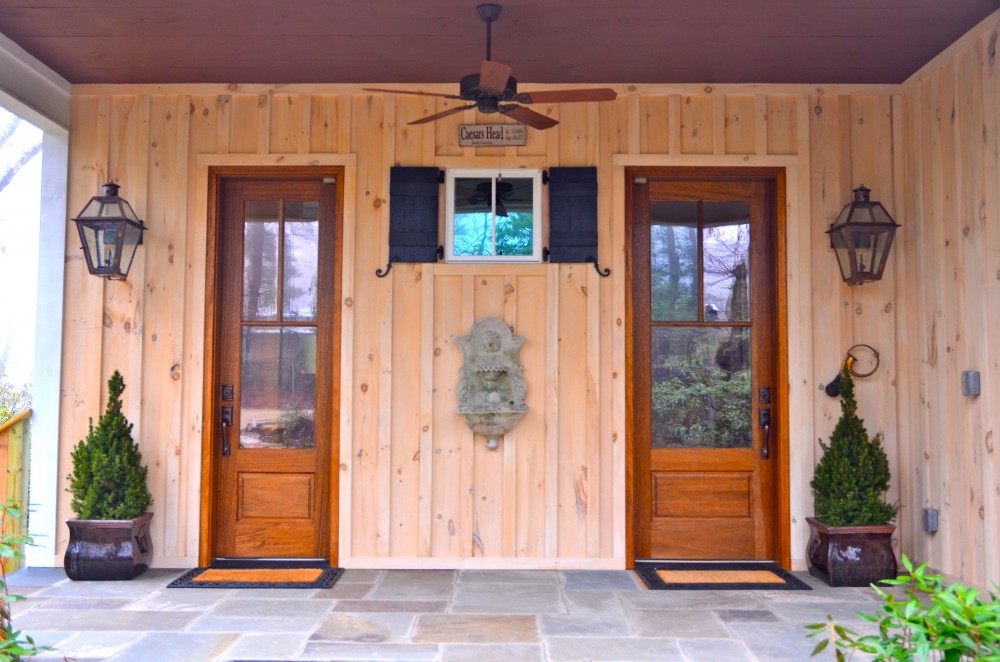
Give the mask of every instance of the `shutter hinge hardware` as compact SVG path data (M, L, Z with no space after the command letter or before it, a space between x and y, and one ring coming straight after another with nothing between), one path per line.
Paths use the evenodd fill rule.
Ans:
M543 185L547 185L549 183L550 179L549 174L547 170L542 170L541 174L542 178L542 183Z
M391 256L384 270L380 268L376 268L376 277L381 278L387 277L392 267L393 261L399 258ZM444 256L444 245L439 245L435 251L438 261L442 260Z
M599 266L598 259L592 256L587 258L586 262L593 264L595 269L600 277L605 278L610 276L611 272L610 268L606 268L602 270Z

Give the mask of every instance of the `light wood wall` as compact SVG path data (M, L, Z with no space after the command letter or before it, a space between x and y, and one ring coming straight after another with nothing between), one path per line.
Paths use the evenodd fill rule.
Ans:
M903 86L904 170L901 174L902 223L897 286L899 325L907 331L897 338L900 396L897 414L900 439L904 535L904 547L913 557L947 573L984 586L1000 580L1000 302L1000 64L997 55L1000 12L984 21L907 81ZM963 396L961 377L965 370L981 371L981 396ZM933 535L921 529L922 508L939 509L941 529Z
M899 258L893 256L884 282L853 289L842 285L825 230L862 182L902 221L904 238L914 224L896 209L896 192L904 178L899 153L901 100L891 86L775 86L621 85L615 102L539 107L561 123L549 132L529 131L525 147L464 149L457 145L457 124L490 121L470 111L432 124L411 127L406 122L447 107L441 99L363 93L357 85L188 85L184 86L78 86L73 90L69 205L74 212L111 176L150 228L127 283L88 278L76 238L68 240L61 433L61 476L67 473L69 452L104 403L106 377L117 367L124 374L126 409L150 468L157 565L193 565L198 551L206 208L199 155L230 155L241 163L307 163L312 155L354 154L345 223L340 481L340 562L344 566L624 567L626 540L625 296L624 169L627 165L780 166L788 168L787 302L793 562L801 568L812 501L808 486L820 438L828 435L839 413L838 403L819 390L834 375L849 345L871 343L882 353L882 369L858 385L860 408L872 433L882 433L894 467L898 467L903 409L898 403L897 356L905 329L896 324ZM481 167L599 166L601 263L612 267L612 277L599 279L591 265L396 265L386 280L373 275L387 260L389 166ZM454 341L483 316L503 317L527 340L522 351L530 412L495 452L486 450L453 412L461 353ZM71 516L64 496L59 517ZM60 527L59 551L65 548L66 532Z

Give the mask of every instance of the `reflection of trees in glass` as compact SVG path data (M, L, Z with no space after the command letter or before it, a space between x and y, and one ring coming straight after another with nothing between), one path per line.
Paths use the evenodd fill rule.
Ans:
M697 270L697 228L679 225L658 224L651 227L651 287L652 319L662 321L691 321L697 319L697 302L698 296L695 277Z
M495 226L496 237L495 242L496 251L494 254L494 218L491 212L483 212L455 214L454 223L454 254L462 256L520 255L530 255L533 251L533 213L508 211L507 216L497 216Z
M708 227L704 231L704 252L703 263L706 305L713 305L725 313L721 316L721 320L750 321L749 284L749 260L750 230L748 223L735 223Z
M311 328L277 329L273 327L244 327L243 348L240 400L242 425L241 447L279 447L308 448L313 446L316 384L315 365L316 332Z
M244 228L244 284L243 315L246 320L263 319L275 319L277 312L277 234L278 223L273 222L246 222Z
M283 276L284 280L283 293L283 318L288 319L308 320L315 318L317 301L318 264L318 221L299 222L288 222L284 224L284 235L285 248Z
M749 330L745 328L719 329L693 328L660 328L653 333L652 437L653 447L707 447L726 448L749 447L751 443L750 399L751 377L748 353L740 354L739 363L721 364L732 359L722 357L723 348L734 336L742 343L749 343Z

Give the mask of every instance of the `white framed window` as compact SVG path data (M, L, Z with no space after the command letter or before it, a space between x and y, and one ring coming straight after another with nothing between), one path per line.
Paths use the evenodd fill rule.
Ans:
M455 169L446 171L446 224L445 261L452 262L541 262L541 199L542 171L525 169Z

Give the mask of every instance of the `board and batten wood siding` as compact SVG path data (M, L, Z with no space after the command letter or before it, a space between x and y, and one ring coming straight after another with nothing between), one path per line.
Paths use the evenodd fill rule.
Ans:
M1000 581L1000 227L1000 62L996 62L1000 13L993 14L905 82L900 103L904 170L898 174L901 228L897 267L898 324L906 331L898 336L896 352L899 369L899 420L903 547L912 557L946 573L983 586ZM962 371L980 371L982 395L973 398L962 394ZM933 534L922 531L922 508L939 509L939 531Z
M111 177L149 228L127 283L88 277L76 236L68 239L60 448L61 476L66 475L70 450L105 403L107 377L116 367L125 375L125 407L150 470L156 565L194 565L198 554L203 371L207 163L300 165L325 159L349 163L344 222L339 523L340 565L358 567L624 567L627 488L625 169L630 166L778 166L788 170L785 302L780 302L786 334L790 455L791 558L802 568L812 499L809 485L820 439L829 436L840 406L819 389L834 376L848 346L865 341L881 351L882 369L858 384L859 408L872 433L882 433L894 470L900 466L899 421L919 407L898 404L897 359L906 329L897 324L897 290L907 291L894 255L882 283L853 289L842 284L825 230L861 183L901 221L905 238L913 224L897 210L897 191L903 183L898 115L906 106L894 86L621 85L615 102L536 106L561 122L548 132L530 130L522 147L462 148L457 144L458 124L496 121L471 111L427 125L409 126L409 121L448 107L449 101L415 96L370 94L350 85L179 85L171 86L76 86L73 92L69 204L74 212ZM374 276L387 260L389 169L391 165L495 168L595 165L599 170L600 263L612 267L611 278L599 278L590 264L396 264L386 280ZM461 353L454 340L484 316L502 317L526 340L522 352L530 411L496 451L488 451L454 412ZM62 495L60 518L70 517L67 495ZM66 532L60 529L58 551L65 549ZM894 480L890 498L899 498L899 480Z

